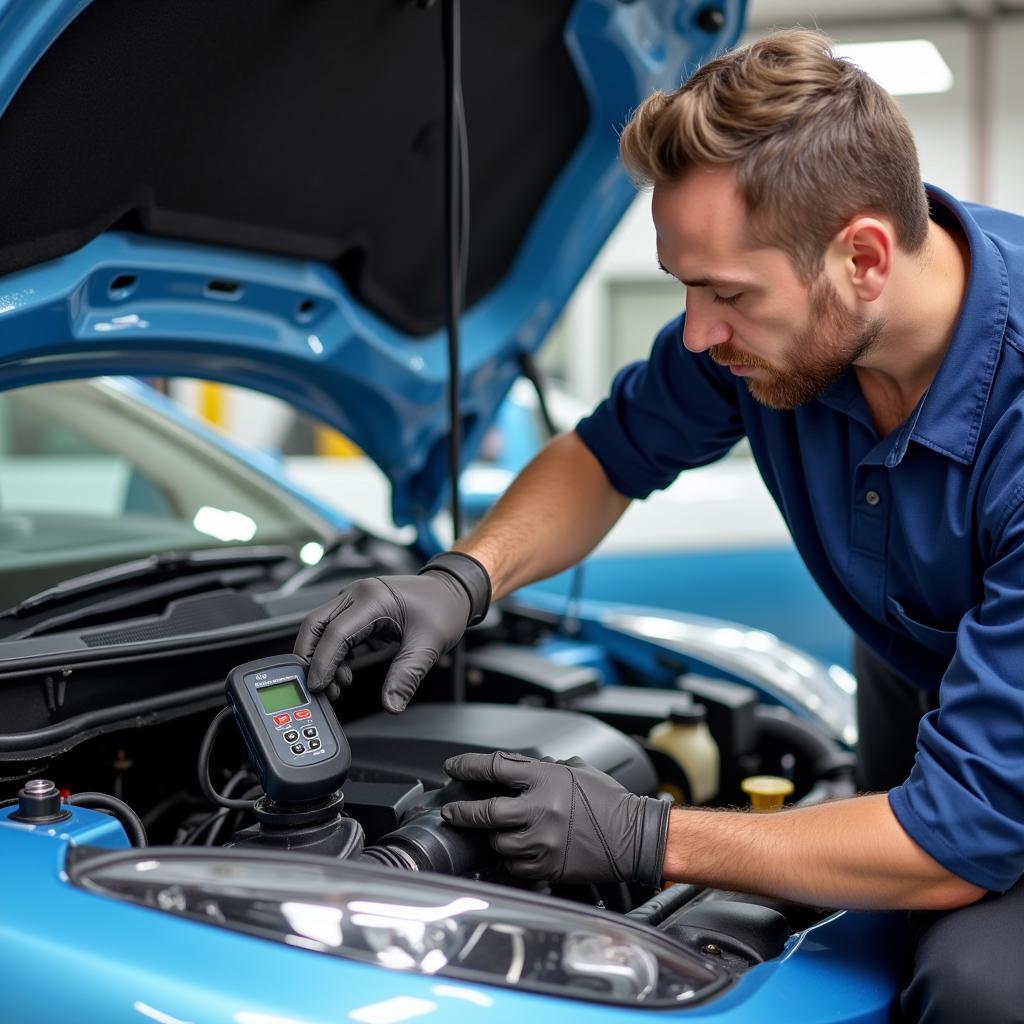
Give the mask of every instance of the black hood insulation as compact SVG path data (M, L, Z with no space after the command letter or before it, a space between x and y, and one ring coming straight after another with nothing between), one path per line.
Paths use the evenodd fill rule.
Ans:
M321 260L335 267L357 299L400 329L418 335L438 329L444 320L442 195L444 91L440 45L440 4L391 0L94 0L43 55L0 120L0 194L8 196L0 229L0 275L66 254L111 228ZM467 306L480 299L503 278L539 206L586 130L590 109L562 39L571 0L472 0L462 12L462 73L470 151L472 246L468 263Z

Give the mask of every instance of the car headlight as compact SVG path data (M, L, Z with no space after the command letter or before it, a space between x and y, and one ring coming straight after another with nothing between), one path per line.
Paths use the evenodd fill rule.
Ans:
M693 1003L728 985L730 977L718 966L705 961L645 927L611 915L547 897L432 875L406 875L360 863L237 851L148 850L105 853L79 851L68 869L72 883L88 890L205 923L388 968L504 986L570 998L656 1008Z

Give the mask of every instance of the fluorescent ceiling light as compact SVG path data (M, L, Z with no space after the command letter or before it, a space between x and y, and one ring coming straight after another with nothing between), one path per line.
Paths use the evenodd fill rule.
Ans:
M847 58L860 67L892 95L906 95L945 92L952 88L954 80L953 73L933 43L924 39L907 40L837 45L834 50L837 56Z

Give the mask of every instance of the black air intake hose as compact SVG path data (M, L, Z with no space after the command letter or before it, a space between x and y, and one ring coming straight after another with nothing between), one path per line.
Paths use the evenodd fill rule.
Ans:
M414 871L430 871L453 876L470 876L495 863L497 856L488 841L489 833L485 830L455 828L443 820L439 809L430 809L419 814L363 851L362 859Z
M791 750L808 764L808 775L812 782L853 776L856 764L856 757L818 729L785 708L773 706L759 706L754 709L761 738L773 741L780 746Z

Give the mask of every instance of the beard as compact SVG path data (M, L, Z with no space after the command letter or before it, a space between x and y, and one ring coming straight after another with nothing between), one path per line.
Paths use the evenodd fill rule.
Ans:
M876 343L884 326L884 320L859 317L847 310L832 282L823 276L812 285L810 293L810 326L794 338L786 364L780 367L758 357L734 350L726 343L708 349L709 356L718 364L742 364L765 371L763 379L746 378L746 383L752 398L773 409L787 411L804 404L832 386L856 360L868 352Z

